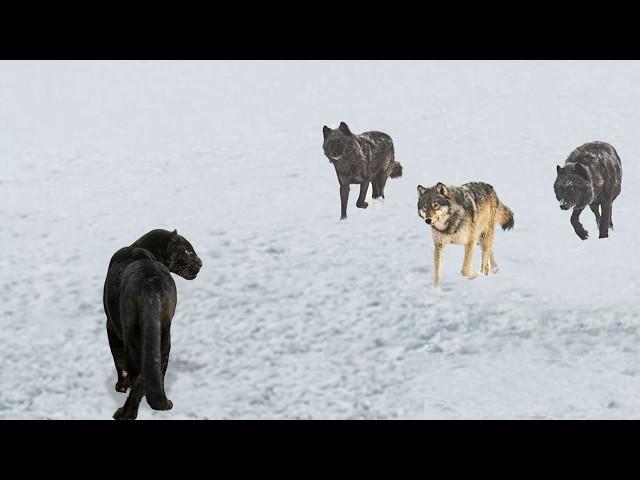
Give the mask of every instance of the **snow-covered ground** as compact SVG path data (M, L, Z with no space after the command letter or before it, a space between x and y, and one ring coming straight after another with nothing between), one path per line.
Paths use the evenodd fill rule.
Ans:
M176 277L178 305L172 328L173 344L166 389L175 406L172 412L153 412L143 400L138 418L640 418L639 222L634 215L640 202L640 168L640 62L261 62L0 62L0 246L0 418L109 418L125 397L112 389L116 379L106 336L101 290L111 254L153 228L175 228L193 243L205 266L193 282ZM442 289L432 290L432 241L427 227L416 215L416 184L459 183L474 180L490 182L515 214L515 230L496 233L495 251L501 270L497 275L470 281L461 277L462 246L445 249ZM605 140L616 146L623 163L623 190L612 211L616 229L607 240L599 240L591 211L581 217L592 238L580 242L569 224L569 213L559 209L553 193L555 169L577 145L593 140ZM322 127L346 121L354 132L377 129L391 134L405 176L388 181L384 207L357 210L353 191L346 222L339 222L338 186L334 171L322 153Z

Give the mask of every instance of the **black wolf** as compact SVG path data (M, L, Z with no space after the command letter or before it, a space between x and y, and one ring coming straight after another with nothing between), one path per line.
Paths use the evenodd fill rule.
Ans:
M323 147L324 152L334 166L336 171L340 187L341 209L341 220L347 217L346 211L350 188L350 184L360 184L359 196L355 206L359 208L367 208L368 204L365 200L366 193L370 182L372 186L372 196L375 200L380 197L384 198L384 188L388 177L394 178L402 176L402 165L394 160L394 149L391 137L385 133L374 131L366 132L358 135L352 134L347 125L342 121L338 128L334 130L326 126L323 127L324 142Z
M577 148L568 156L564 167L557 166L557 177L554 184L555 194L562 210L574 209L571 218L571 223L577 235L583 240L588 239L588 233L579 221L580 214L588 205L594 213L599 229L599 238L608 238L608 230L613 229L612 214L612 204L621 191L621 184L622 170L621 161L614 147L604 142L590 142Z
M104 286L103 299L104 308L107 318L107 333L118 377L115 389L119 392L131 391L124 405L115 412L113 419L133 419L137 417L139 403L144 395L151 408L157 410L170 410L174 404L165 396L164 377L168 364L170 349L170 327L177 300L176 287L170 271L188 280L194 280L203 264L189 242L175 231L157 229L149 232L127 247L121 248L111 258Z

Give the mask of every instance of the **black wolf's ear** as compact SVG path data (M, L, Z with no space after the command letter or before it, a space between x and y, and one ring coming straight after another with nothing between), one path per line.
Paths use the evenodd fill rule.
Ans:
M557 165L557 174L559 175L563 173L564 173L564 169L561 166Z
M577 163L575 167L575 174L585 179L585 180L589 180L589 174L585 167L581 164Z
M440 194L446 197L446 198L450 198L450 193L447 187L443 183L439 182L438 182L436 186L436 191Z
M174 229L171 233L170 237L170 241L173 242L177 241L178 240L178 236L177 229Z
M329 127L325 126L323 128L323 134L325 140L328 137L332 130Z
M352 134L348 126L343 122L341 122L338 129L346 135L352 135Z
M418 185L417 188L418 197L420 198L427 190L428 189L420 185Z

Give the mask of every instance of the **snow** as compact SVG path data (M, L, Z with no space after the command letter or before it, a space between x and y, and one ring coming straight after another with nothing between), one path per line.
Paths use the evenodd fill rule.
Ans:
M193 282L176 277L179 301L172 328L172 349L166 389L175 406L171 412L153 412L143 399L139 419L269 418L640 418L639 297L636 205L640 203L637 135L640 62L507 61L369 62L289 61L179 62L12 62L0 62L0 246L0 352L0 418L109 418L126 397L113 391L116 378L106 336L101 290L111 254L153 228L176 229L191 241L205 265ZM416 185L459 184L474 180L490 182L515 214L515 230L495 233L495 254L501 272L472 280L461 277L462 246L445 248L441 289L431 288L433 247L429 230L417 214ZM596 139L614 144L623 162L623 189L613 208L615 231L600 241L592 213L586 210L581 218L591 238L579 241L552 192L557 167L576 146ZM322 127L345 121L354 132L380 130L392 135L404 177L387 181L385 202L371 202L366 210L354 208L358 190L351 189L347 221L340 222L338 186L334 171L322 152ZM479 271L480 255L476 249L473 264Z

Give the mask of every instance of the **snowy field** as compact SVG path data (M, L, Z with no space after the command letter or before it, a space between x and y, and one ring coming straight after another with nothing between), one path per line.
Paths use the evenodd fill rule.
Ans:
M640 203L640 62L303 62L0 62L0 353L0 418L108 419L126 398L113 390L116 378L106 335L101 290L111 254L153 228L175 229L192 242L205 265L194 282L177 277L178 305L172 328L173 344L167 377L167 393L176 407L170 412L153 412L143 399L139 419L553 418L640 418L639 220L633 215ZM432 235L416 213L416 185L459 184L474 180L490 182L515 214L515 230L496 233L495 251L501 272L471 281L461 278L462 246L445 249L442 289L432 289ZM615 230L608 239L598 240L594 216L586 210L581 219L592 238L580 242L553 194L556 169L576 146L596 139L614 144L623 163L622 193L612 208ZM357 210L353 188L346 222L340 222L337 176L322 152L322 125L336 126L342 120L355 132L378 129L392 135L404 177L387 181L385 204ZM473 266L479 270L480 254L476 249Z

